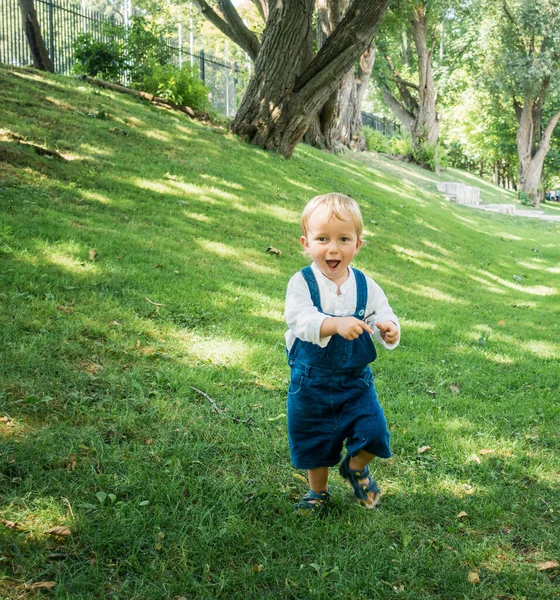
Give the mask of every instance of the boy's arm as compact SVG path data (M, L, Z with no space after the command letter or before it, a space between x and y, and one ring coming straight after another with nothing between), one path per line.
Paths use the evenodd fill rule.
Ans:
M400 326L398 318L393 311L384 292L379 285L368 277L368 300L366 312L367 316L365 320L369 325L373 327L373 335L374 339L386 348L390 350L396 348L400 341Z
M373 329L364 321L362 321L352 316L347 317L327 317L322 323L320 330L321 337L331 336L337 334L348 340L353 340L357 338L365 331L371 335L373 334Z
M299 271L290 279L287 290L284 315L289 328L294 336L304 341L316 344L325 348L330 340L330 334L323 335L321 330L323 322L328 318L326 314L320 312L313 304L308 287L302 275Z

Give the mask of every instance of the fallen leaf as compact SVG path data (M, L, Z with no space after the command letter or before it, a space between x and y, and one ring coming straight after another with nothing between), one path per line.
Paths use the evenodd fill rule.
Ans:
M480 578L477 572L469 572L468 577L468 582L472 584L476 584L480 583Z
M147 438L149 439L145 439L144 442L145 444L150 445L154 442L153 441L151 438Z
M97 260L98 256L97 248L96 250L95 248L89 250L89 259L90 261L94 261Z
M460 392L460 388L456 385L450 385L449 388L451 392L455 394L459 394Z
M395 430L397 427L397 425L395 424L391 424L389 428L389 429L391 432L395 431Z
M461 511L457 516L458 519L460 520L464 518L468 518L468 514L464 511Z
M506 324L504 320L500 320L498 323L498 325L504 327Z
M432 449L431 446L421 446L423 447L418 447L418 453L421 454L426 452Z
M298 473L293 473L293 477L305 483L307 483L307 479L305 477Z
M70 536L71 534L71 529L65 526L57 526L45 531L44 533L47 534L59 536Z
M28 586L30 590L31 589L33 590L40 589L49 589L53 588L57 585L56 582L50 581L45 581L41 582L37 582Z
M472 454L470 458L472 458L470 459L478 464L481 464L481 460L476 454Z
M264 569L264 565L260 564L253 564L253 571L254 573L258 573L262 571Z
M0 522L6 527L12 529L23 529L23 525L19 523L10 521L3 518Z
M490 449L483 449L479 450L479 452L480 455L485 455L489 454L494 453L494 450Z
M285 417L286 417L286 415L285 413L281 413L275 417L270 417L266 420L270 422L276 421Z
M141 343L140 340L136 340L135 348L138 349L139 349Z
M537 569L540 571L547 570L555 568L559 566L558 562L554 560L550 560L544 562L537 565Z
M268 247L267 247L265 251L270 254L280 256L282 255L282 251L274 247L270 246Z

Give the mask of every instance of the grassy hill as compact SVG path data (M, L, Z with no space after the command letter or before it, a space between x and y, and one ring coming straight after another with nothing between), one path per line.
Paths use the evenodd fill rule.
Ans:
M9 599L29 597L160 600L164 598L285 599L551 599L558 597L559 526L560 412L558 401L560 338L558 223L487 213L452 204L436 193L436 180L474 179L455 170L436 175L374 155L336 157L301 145L290 162L244 144L223 130L75 80L0 66L0 596ZM363 209L367 237L355 263L382 285L403 325L402 344L393 352L382 351L374 366L377 389L392 431L393 458L373 465L384 494L379 510L363 511L336 473L332 477L333 508L324 519L306 520L292 513L291 506L308 488L290 464L285 426L285 400L288 376L283 344L283 301L288 278L306 264L299 243L299 213L309 197L336 190L356 198ZM511 194L480 181L487 202L512 202ZM33 145L59 152L60 157L39 154ZM266 253L268 245L282 250L282 256Z

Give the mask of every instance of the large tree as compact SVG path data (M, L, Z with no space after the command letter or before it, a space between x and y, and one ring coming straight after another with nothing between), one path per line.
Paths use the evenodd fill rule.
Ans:
M46 71L53 72L53 65L43 39L33 0L18 0L22 18L22 27L28 41L32 57L33 63L35 68Z
M328 138L325 134L327 124L331 130L335 114L339 123L345 122L340 116L341 107L349 103L352 90L344 96L343 79L352 73L357 62L364 54L370 58L363 65L363 79L372 63L371 43L375 32L391 0L352 0L340 19L333 17L324 29L324 40L315 54L314 47L318 40L314 28L316 0L254 0L267 24L260 39L246 27L230 0L217 0L219 12L214 11L204 0L195 0L205 15L229 37L245 49L254 61L254 71L236 117L231 125L232 131L244 137L253 144L279 153L288 158L310 127L317 129L329 145ZM343 7L344 1L338 0L338 7Z
M518 172L518 190L521 196L536 205L540 205L543 190L541 184L544 161L551 147L551 140L560 118L560 0L504 0L488 15L495 17L488 31L496 42L488 45L491 53L490 72L495 89L509 98L518 122L516 139L519 165Z
M386 105L412 135L414 159L419 163L437 169L437 149L440 132L440 121L438 106L442 90L449 93L451 73L460 64L464 54L472 42L472 37L469 33L472 18L470 0L398 0L392 5L378 37L378 67L375 74L376 81ZM439 86L435 83L439 77ZM447 83L441 83L447 77Z

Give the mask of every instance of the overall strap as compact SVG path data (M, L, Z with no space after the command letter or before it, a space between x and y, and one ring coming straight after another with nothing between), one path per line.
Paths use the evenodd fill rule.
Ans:
M367 282L364 274L359 270L353 267L352 268L354 274L356 282L356 288L357 296L355 317L359 319L364 319L366 309L368 294Z
M309 265L300 270L306 282L309 289L311 298L314 306L321 312L322 312L320 297L319 287L312 269Z

